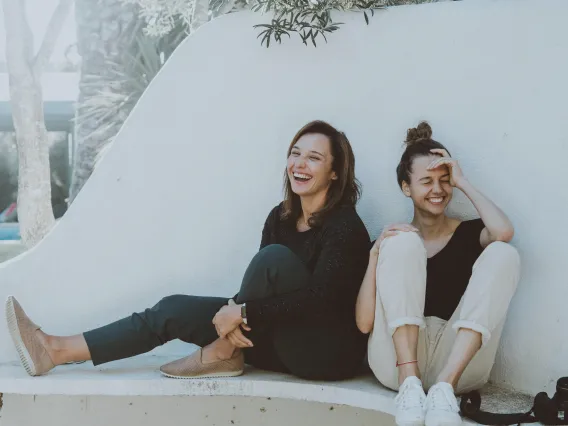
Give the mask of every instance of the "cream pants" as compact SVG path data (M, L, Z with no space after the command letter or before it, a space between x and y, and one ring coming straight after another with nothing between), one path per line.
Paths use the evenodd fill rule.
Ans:
M371 369L382 384L394 390L398 390L398 373L396 365L397 360L392 337L398 327L406 325L416 325L420 327L417 359L425 390L432 386L445 364L455 341L457 331L461 328L474 330L482 334L482 346L465 370L458 384L456 393L462 393L482 387L487 382L494 363L508 307L516 289L520 273L520 260L517 250L506 243L494 242L485 249L475 263L466 291L450 320L446 321L436 317L424 317L427 255L421 238L415 232L402 232L397 235L386 239L381 244L377 273L377 285L374 327L369 339L368 356Z

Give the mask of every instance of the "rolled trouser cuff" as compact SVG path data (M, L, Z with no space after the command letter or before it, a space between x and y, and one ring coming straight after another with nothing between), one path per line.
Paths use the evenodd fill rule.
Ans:
M452 325L452 329L453 329L457 332L460 328L472 330L481 334L482 338L482 347L486 345L489 341L491 337L491 333L488 328L473 321L467 320L458 320Z
M425 323L424 318L418 317L404 317L392 321L388 323L389 333L390 331L391 337L399 327L410 325L414 325L417 326L421 329L425 328Z

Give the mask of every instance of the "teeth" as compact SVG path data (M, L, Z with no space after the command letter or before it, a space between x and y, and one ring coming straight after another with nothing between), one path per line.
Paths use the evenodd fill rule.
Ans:
M437 198L430 198L429 201L433 203L441 203L443 200L443 198L441 197Z
M294 171L293 176L296 177L304 179L309 179L312 177L308 175L295 172Z

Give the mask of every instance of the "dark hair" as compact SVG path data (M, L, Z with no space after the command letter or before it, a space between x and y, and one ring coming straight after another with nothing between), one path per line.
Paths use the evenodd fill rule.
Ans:
M359 182L355 177L355 158L350 143L345 134L324 121L315 120L307 124L298 131L292 140L287 152L287 157L289 157L294 146L301 137L307 134L320 134L325 136L329 139L332 157L332 170L337 174L337 179L333 180L327 194L326 201L322 209L312 215L307 223L311 227L320 226L325 216L338 206L342 205L355 206L361 195L361 187ZM284 199L281 220L297 220L302 213L300 197L292 191L291 183L288 176L287 170L284 172Z
M413 160L417 157L432 155L431 150L434 149L443 149L447 150L444 145L432 139L432 128L427 122L423 121L415 128L411 128L407 130L407 135L406 140L404 143L406 146L396 170L398 183L401 188L404 181L410 184L410 174L412 171L412 166Z

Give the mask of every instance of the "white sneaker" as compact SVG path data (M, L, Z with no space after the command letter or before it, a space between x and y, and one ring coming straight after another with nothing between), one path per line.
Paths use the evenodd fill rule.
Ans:
M425 405L426 413L425 422L426 426L458 426L462 425L462 420L459 411L459 407L455 396L453 387L449 383L443 382L439 382L430 388L427 396Z
M426 396L421 381L418 377L412 376L405 379L399 389L399 392L395 399L396 407L396 412L395 421L398 426L423 426L425 420L424 403L425 405Z

